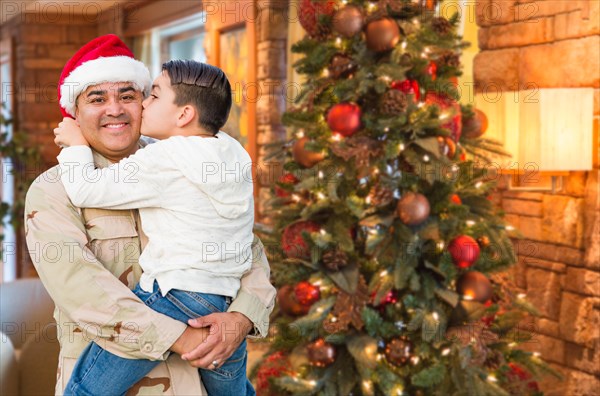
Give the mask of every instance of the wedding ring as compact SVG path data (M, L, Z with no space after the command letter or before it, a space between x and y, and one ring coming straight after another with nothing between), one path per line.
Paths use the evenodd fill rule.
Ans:
M213 360L212 363L212 365L216 368L218 365L218 360Z

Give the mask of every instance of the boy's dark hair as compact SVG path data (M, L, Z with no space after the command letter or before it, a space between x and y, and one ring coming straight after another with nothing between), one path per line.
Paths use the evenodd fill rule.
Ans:
M180 106L191 104L198 110L200 126L207 131L216 134L225 124L228 118L232 104L231 86L224 72L220 69L214 66L191 60L172 60L162 64L162 70L166 71L171 81L171 86L175 93L175 105Z

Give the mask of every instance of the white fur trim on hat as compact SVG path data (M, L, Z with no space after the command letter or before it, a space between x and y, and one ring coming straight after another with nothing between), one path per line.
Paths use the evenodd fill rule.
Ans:
M60 88L61 95L60 104L71 116L75 117L75 104L78 96L91 86L108 82L130 82L146 96L150 93L152 82L148 68L141 62L127 56L115 56L111 57L100 57L96 59L85 62L71 72L65 79Z

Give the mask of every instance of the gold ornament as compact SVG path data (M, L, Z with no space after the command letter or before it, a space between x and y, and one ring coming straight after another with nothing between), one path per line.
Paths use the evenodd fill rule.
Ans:
M330 365L335 361L336 355L336 351L334 346L326 342L322 339L318 339L318 340L312 343L307 346L307 351L309 362L313 365L319 367L326 367Z
M362 30L364 23L364 17L359 7L351 5L349 5L337 11L333 17L333 30L345 37L349 38L360 32Z
M295 142L292 148L292 154L295 161L307 169L312 167L324 159L324 154L320 152L315 152L306 150L305 147L306 142L309 140L307 137L303 137Z
M397 214L401 221L406 224L412 226L420 224L426 220L430 213L430 206L429 202L425 196L419 193L407 192L402 196L397 205Z
M400 39L400 30L395 20L391 18L380 18L382 19L375 20L369 23L366 28L366 33L367 47L371 50L378 52L388 51L394 48Z

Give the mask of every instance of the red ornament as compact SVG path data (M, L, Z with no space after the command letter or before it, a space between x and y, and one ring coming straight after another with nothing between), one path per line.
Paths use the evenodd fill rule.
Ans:
M306 281L302 281L296 285L295 289L295 293L296 299L299 303L306 306L310 306L320 299L320 291L319 287L312 284Z
M479 257L480 253L480 249L475 239L466 235L462 235L453 239L449 245L448 249L452 257L453 263L459 268L463 269L472 266Z
M426 73L431 76L432 81L435 81L437 77L437 65L434 61L430 61L426 68Z
M450 199L451 201L452 202L458 205L462 205L462 200L461 200L459 195L455 194L453 194Z
M319 19L323 16L332 16L337 8L335 0L329 0L325 1L321 0L303 0L300 5L298 15L301 26L312 36L319 34Z
M294 288L290 285L285 285L279 289L277 293L277 302L281 310L288 315L293 316L297 316L306 315L311 307L306 305L301 304L297 301L295 292Z
M418 82L415 80L411 80L407 79L403 81L396 81L391 83L391 88L398 90L408 95L414 95L416 101L419 101L420 97L420 90Z
M310 251L307 243L302 236L303 232L309 234L313 232L318 232L321 228L320 224L310 221L300 221L287 226L284 230L282 237L282 248L287 257L292 258L299 258L306 259L310 258Z
M299 179L294 176L293 174L289 173L284 173L278 180L279 183L285 185L294 185L298 183ZM278 185L276 185L275 188L275 193L277 197L284 198L291 196L291 193Z
M359 106L353 103L340 103L331 107L327 115L327 121L328 125L333 132L336 132L346 137L350 136L360 129L361 125L361 110Z
M439 107L442 112L451 111L453 114L450 120L442 125L440 126L451 131L452 139L456 142L458 142L460 138L462 129L462 117L460 107L460 105L449 97L433 92L427 92L425 99L425 103L429 105L435 105Z

